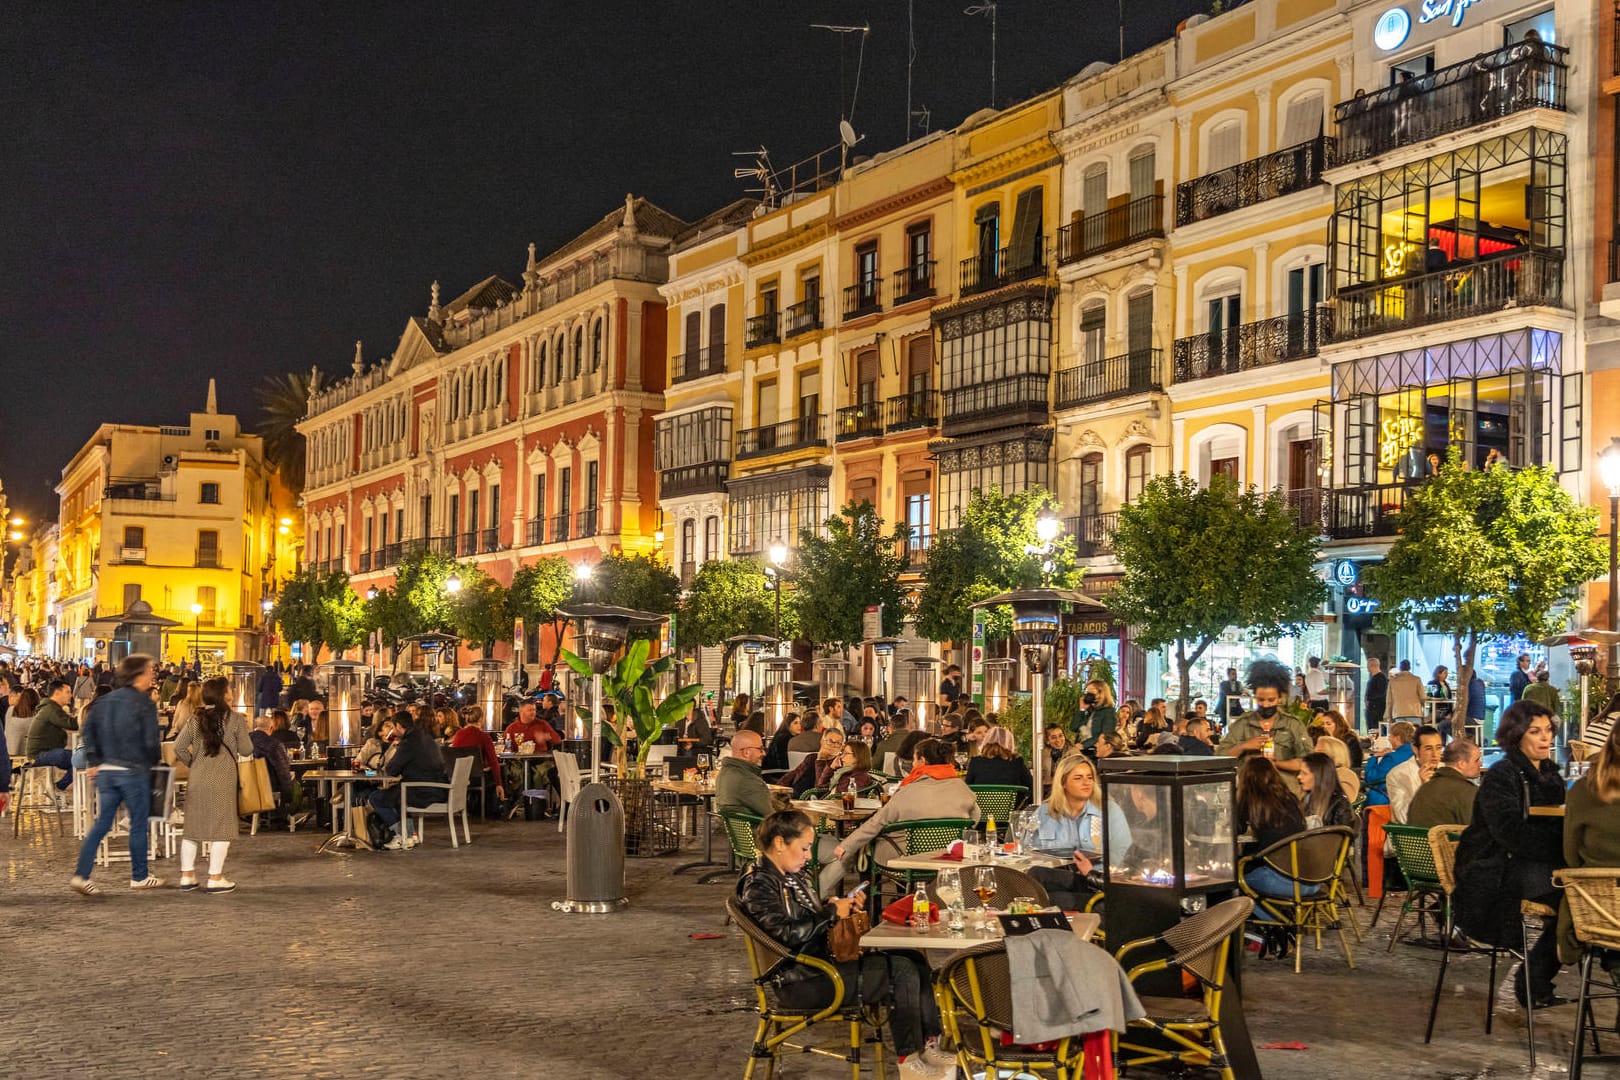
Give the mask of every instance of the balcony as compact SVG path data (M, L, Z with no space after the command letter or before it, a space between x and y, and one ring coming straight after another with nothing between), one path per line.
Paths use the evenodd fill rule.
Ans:
M571 514L565 510L552 516L550 520L550 542L555 543L567 542L570 538Z
M1240 325L1217 332L1208 332L1174 341L1174 380L1178 383L1247 371L1316 355L1324 335L1330 327L1329 309L1320 308L1310 313L1298 313Z
M1007 247L992 253L983 253L961 260L959 271L959 296L966 297L1029 279L1044 277L1047 271L1045 237L1036 237L1032 249Z
M109 499L125 500L143 502L172 502L177 497L172 493L164 493L161 488L161 481L116 481L106 486L103 491L103 497Z
M1060 264L1066 264L1128 246L1141 241L1164 237L1164 197L1154 193L1092 215L1078 215L1071 224L1061 227L1058 234L1058 256Z
M1113 535L1118 525L1118 511L1104 513L1088 513L1065 519L1064 524L1066 533L1075 539L1077 558L1093 558L1113 554Z
M437 553L454 557L456 553L456 545L457 537L453 535L430 537L427 542L429 549Z
M1054 407L1062 409L1129 395L1162 390L1162 350L1151 349L1137 351L1087 362L1058 372Z
M840 442L877 436L883 434L882 411L881 405L875 401L839 408L836 415L836 440Z
M874 275L844 289L843 319L846 321L881 312L883 308L881 279Z
M996 428L1045 424L1048 419L1049 377L1045 374L1026 373L996 379L944 391L942 434L949 436Z
M787 308L784 313L783 324L783 337L786 339L822 329L821 300L819 296L814 296Z
M913 535L905 542L906 570L913 572L920 572L926 568L931 545L932 535L926 531L918 535Z
M1567 50L1559 46L1514 44L1335 105L1335 116L1338 134L1337 164L1346 164L1368 159L1407 146L1533 108L1566 109Z
M477 554L477 547L479 535L477 530L469 530L459 534L457 553L459 557L467 557Z
M582 510L574 516L574 539L582 540L589 536L596 536L596 521L599 510L594 506L587 510Z
M372 571L373 556L371 552L367 551L363 551L358 555L357 566L358 573L368 573Z
M705 463L660 470L660 494L663 499L698 494L724 492L729 473L730 465L728 461L714 461Z
M530 518L526 523L525 536L525 546L537 546L545 543L545 519L542 517Z
M893 305L897 306L935 295L936 260L918 261L896 272L892 276Z
M745 346L751 348L780 342L779 312L770 311L763 314L750 317L746 320L745 339Z
M884 403L883 423L886 432L891 433L907 430L938 426L940 415L940 394L933 390L917 390L909 393L890 397Z
M1474 261L1455 263L1443 270L1339 289L1329 341L1346 341L1382 333L1475 316L1523 305L1565 306L1562 297L1564 256L1562 251L1519 250Z
M1337 489L1322 493L1326 496L1325 514L1320 518L1324 534L1334 539L1353 539L1396 535L1394 519L1404 505L1406 495L1414 484L1387 485Z
M147 559L147 552L145 546L122 546L120 550L121 563L130 564L144 564Z
M741 431L738 436L736 457L740 460L811 446L826 446L826 441L822 429L821 415L817 414Z
M1303 528L1320 530L1324 505L1321 489L1313 488L1286 489L1283 493L1286 505L1298 526Z
M499 533L498 526L481 530L479 534L479 553L492 553L500 550Z
M1335 141L1332 137L1320 136L1312 140L1178 184L1176 192L1176 226L1181 227L1310 188L1323 182L1322 171L1334 163Z
M681 354L675 357L673 366L672 383L677 384L725 372L726 368L725 346L721 343L694 351Z

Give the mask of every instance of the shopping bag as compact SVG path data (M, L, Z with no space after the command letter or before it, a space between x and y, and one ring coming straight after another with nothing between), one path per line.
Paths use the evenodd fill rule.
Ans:
M270 811L274 806L274 795L270 781L267 763L263 758L255 757L245 761L238 761L238 801L239 815L244 816Z

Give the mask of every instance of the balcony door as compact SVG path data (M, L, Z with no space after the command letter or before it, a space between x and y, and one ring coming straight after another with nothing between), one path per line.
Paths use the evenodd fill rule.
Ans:
M1013 236L1009 250L1010 270L1015 272L1026 271L1041 265L1042 259L1043 223L1043 187L1033 187L1020 193L1016 201Z
M1152 367L1153 295L1151 289L1143 289L1127 298L1127 341L1129 388L1134 391L1146 390L1151 384L1153 375Z
M879 376L879 357L876 349L871 349L860 354L857 359L857 378L854 404L869 408L875 407L878 398Z
M1099 163L1088 167L1082 179L1081 206L1082 217L1081 228L1082 233L1080 254L1097 251L1104 247L1107 239L1105 232L1108 191L1108 171L1106 165Z
M1315 319L1318 306L1324 299L1325 265L1318 262L1290 270L1287 281L1287 338L1288 356L1295 357L1314 351L1317 343Z
M677 374L689 377L699 366L700 354L702 342L701 312L693 311L685 315L684 330L684 346L683 370Z
M1096 517L1100 513L1103 479L1103 455L1099 453L1092 453L1081 457L1079 465L1078 490L1078 507L1082 533L1087 529L1086 523Z
M998 274L1000 238L999 204L991 203L980 207L975 213L977 272L977 278L981 285L992 283Z
M1240 291L1227 295L1206 299L1206 330L1208 335L1209 367L1212 373L1234 372L1239 369L1238 330L1242 314L1242 300Z

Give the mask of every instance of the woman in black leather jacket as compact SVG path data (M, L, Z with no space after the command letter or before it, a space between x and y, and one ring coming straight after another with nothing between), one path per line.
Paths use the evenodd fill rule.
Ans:
M859 900L836 896L824 904L816 897L814 880L803 871L813 849L815 835L811 820L799 810L777 811L761 821L757 837L758 861L743 873L737 885L738 902L761 930L790 950L828 960L827 933L835 919L846 915ZM935 1061L925 1056L925 1045L942 1030L926 960L915 952L864 953L860 960L838 965L845 987L846 1003L858 994L861 1001L874 1004L890 1003L890 1028L903 1077L942 1077L954 1074L954 1061L941 1054ZM831 1002L834 993L830 978L813 967L789 963L775 974L778 997L787 1008L819 1008Z

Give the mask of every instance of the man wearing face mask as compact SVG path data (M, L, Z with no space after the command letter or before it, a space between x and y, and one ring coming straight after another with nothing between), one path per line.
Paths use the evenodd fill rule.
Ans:
M1312 744L1305 727L1298 719L1282 710L1281 706L1294 682L1290 670L1274 660L1257 660L1249 666L1246 682L1256 707L1235 718L1215 752L1225 756L1238 756L1251 750L1266 754L1294 787L1303 759L1312 750Z

